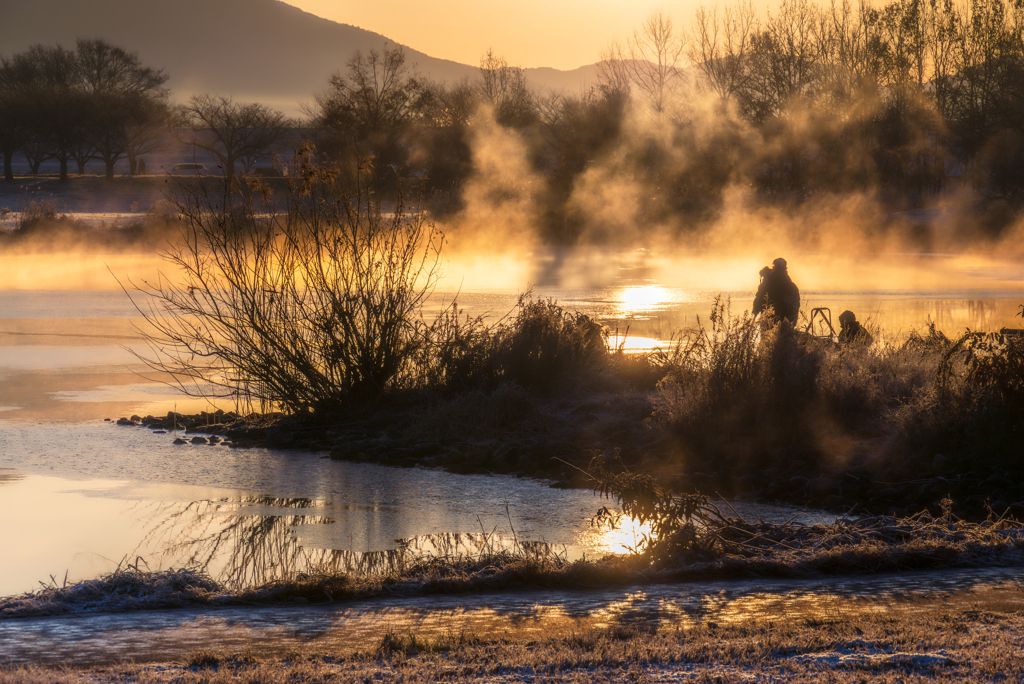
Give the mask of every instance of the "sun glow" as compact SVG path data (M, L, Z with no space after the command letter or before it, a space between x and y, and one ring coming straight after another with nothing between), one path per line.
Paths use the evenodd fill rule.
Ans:
M625 287L616 293L615 297L619 300L621 313L625 315L633 315L663 308L667 302L672 299L671 294L666 288L656 285L645 285L643 286L633 286Z
M593 551L604 554L613 553L618 554L641 551L646 541L651 538L651 522L640 523L630 516L622 515L615 528L603 528L597 536L589 544Z

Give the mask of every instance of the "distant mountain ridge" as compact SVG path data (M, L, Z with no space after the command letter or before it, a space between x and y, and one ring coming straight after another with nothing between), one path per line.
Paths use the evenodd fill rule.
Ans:
M311 101L314 93L324 88L331 74L341 70L354 52L396 44L380 34L324 19L277 0L182 0L154 2L147 0L1 0L0 5L0 54L9 56L37 43L73 46L76 38L102 38L136 52L146 65L165 69L170 77L169 86L179 100L199 91L234 96L243 100L256 100L297 115L300 103ZM596 64L569 71L547 68L527 69L527 75L533 87L574 92L596 81ZM415 65L418 73L436 80L452 81L478 77L477 67L435 58L403 45L409 65Z

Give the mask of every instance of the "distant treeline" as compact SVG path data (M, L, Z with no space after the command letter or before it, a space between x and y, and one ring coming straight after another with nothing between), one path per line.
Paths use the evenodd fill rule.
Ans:
M0 138L8 181L13 154L21 152L36 173L43 159L58 159L64 178L70 163L102 158L111 177L115 162L126 157L133 173L137 156L153 148L167 131L216 155L230 175L292 139L287 129L301 126L324 158L357 165L372 157L374 181L381 192L412 184L434 199L437 211L456 211L464 205L463 189L478 168L478 156L494 128L515 135L530 173L530 200L547 238L570 242L584 229L578 193L584 173L613 184L622 178L643 189L645 221L684 217L693 224L713 218L728 188L742 184L769 201L799 201L812 194L867 191L910 204L948 189L952 181L1015 203L1024 178L1024 3L1019 0L896 0L880 8L838 0L825 7L805 0L786 0L763 20L748 0L698 12L688 27L677 27L663 12L651 15L624 44L612 44L601 57L599 82L579 93L537 93L529 88L524 71L490 52L482 58L478 79L444 84L419 78L400 48L356 54L317 95L300 124L262 105L237 103L227 97L199 96L176 108L169 103L165 73L142 65L135 55L101 41L79 41L75 51L39 45L0 62Z

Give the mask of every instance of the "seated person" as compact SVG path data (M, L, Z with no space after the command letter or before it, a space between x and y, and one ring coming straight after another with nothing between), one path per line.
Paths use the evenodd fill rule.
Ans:
M839 321L841 326L841 330L838 336L838 341L841 346L869 346L873 343L873 338L869 332L856 320L856 316L852 311L846 310L839 317Z

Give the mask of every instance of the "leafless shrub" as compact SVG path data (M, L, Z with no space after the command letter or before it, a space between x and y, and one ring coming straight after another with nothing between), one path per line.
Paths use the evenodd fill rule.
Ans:
M259 180L235 184L220 197L203 185L180 186L176 204L184 225L182 238L162 255L177 272L177 281L142 282L131 293L141 297L152 352L142 359L153 368L174 373L187 393L207 393L200 387L213 387L219 395L255 400L298 415L325 414L353 397L373 396L413 381L419 371L414 362L427 334L419 309L439 278L443 236L423 215L407 213L400 199L389 214L365 184L373 162L366 159L351 187L337 167L315 163L315 150L308 145L299 150L295 165L299 175L288 180L286 197L277 203L270 188Z

